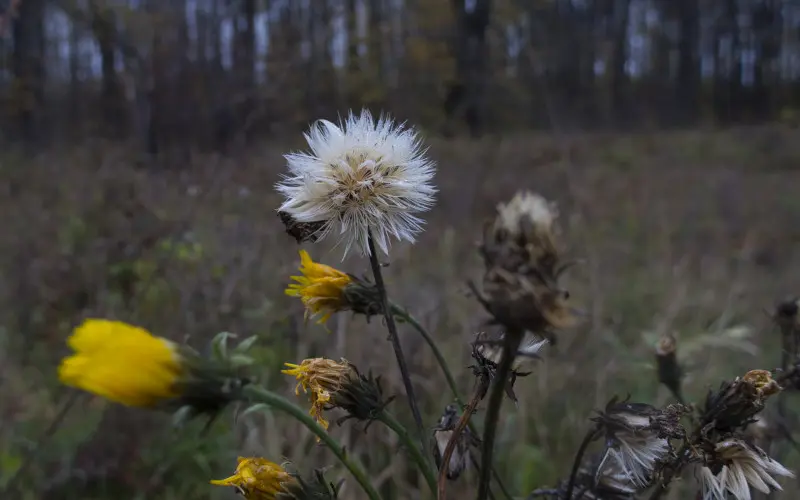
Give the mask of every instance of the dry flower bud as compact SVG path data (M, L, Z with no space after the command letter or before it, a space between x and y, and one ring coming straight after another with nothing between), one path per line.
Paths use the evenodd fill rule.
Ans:
M677 342L674 336L670 334L665 334L658 341L655 348L658 378L659 382L669 389L679 401L682 401L681 380L682 376L682 372L678 363L676 354L677 348Z
M741 377L737 377L733 382L723 382L718 392L709 392L701 419L705 436L714 431L721 435L725 435L739 428L745 427L752 422L756 414L763 410L767 398L780 391L780 387L767 370L753 370Z

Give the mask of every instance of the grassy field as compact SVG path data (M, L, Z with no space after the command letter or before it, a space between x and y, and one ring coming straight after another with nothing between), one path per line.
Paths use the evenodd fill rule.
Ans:
M391 406L404 422L411 422L393 354L380 321L340 314L325 327L303 323L302 305L282 292L299 263L298 248L274 212L280 201L272 188L284 166L281 155L302 143L264 144L230 159L198 157L188 167L167 169L144 166L120 148L99 144L25 160L8 154L0 158L0 207L5 227L0 252L0 488L31 455L22 485L22 499L176 499L233 498L233 492L207 485L209 479L229 476L237 455L262 455L278 462L285 456L303 470L334 465L328 477L348 479L340 498L362 499L355 483L300 424L278 413L248 416L234 424L229 411L204 434L202 421L174 431L169 416L123 408L80 396L55 430L48 428L68 396L54 375L68 332L85 317L110 317L141 325L161 335L202 347L219 330L258 336L259 376L268 386L294 399L292 378L279 374L279 365L312 356L345 357L361 369L383 374L387 392L401 395ZM654 374L653 345L659 333L676 332L690 400L699 402L707 389L752 368L778 367L781 341L764 310L800 288L800 146L795 129L764 128L629 135L581 136L517 135L480 141L430 139L432 157L438 161L439 200L417 245L394 245L386 270L390 297L410 310L440 343L465 395L472 389L468 343L488 318L467 292L465 280L479 278L483 268L475 247L485 219L518 189L531 189L558 203L566 254L587 261L570 272L567 286L584 316L581 326L563 333L532 376L517 381L518 408L505 404L497 446L498 469L509 487L523 498L534 488L550 485L566 475L591 413L615 395L660 405L671 399ZM428 498L423 480L410 465L393 434L375 424L367 431L347 423L330 431L365 464L386 499ZM414 332L403 326L401 335L428 423L433 426L451 397L433 357ZM341 251L323 245L305 246L315 258L355 274L368 274L369 262L353 257L341 263ZM450 487L452 498L472 498L474 472ZM792 469L800 465L800 458L787 449L778 456ZM789 480L782 498L795 498L800 489Z

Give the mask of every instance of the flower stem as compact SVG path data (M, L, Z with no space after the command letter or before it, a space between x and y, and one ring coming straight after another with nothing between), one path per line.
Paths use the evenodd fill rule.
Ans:
M455 380L441 351L432 337L422 325L406 310L395 304L391 304L390 307L394 315L410 325L419 333L430 348L434 355L444 375L457 404L464 407L464 401L460 396ZM496 483L507 500L513 500L513 497L505 486L496 470L492 466L492 473ZM467 423L469 429L476 435L478 435L478 430L471 418Z
M393 313L390 309L385 286L373 238L370 231L368 238L368 246L370 254L370 262L376 286L380 297L382 308L385 318L390 340L392 344L405 388L410 408L417 427L422 448L427 453L427 442L421 415L410 377L408 368L399 339Z
M467 406L453 431L443 454L438 479L437 500L446 500L446 478L450 460L458 442L459 438L463 431L470 421L471 416L474 412L481 399L481 394L485 391L479 386L475 390L472 398Z
M407 429L394 418L390 413L383 411L378 418L384 424L395 432L408 450L412 458L417 464L432 492L436 492L436 479L430 466L430 462L425 459L419 447L416 446L408 433Z
M335 440L316 421L300 408L279 395L255 385L249 385L242 390L249 401L263 403L285 412L303 424L324 443L350 472L366 493L370 500L381 500L381 497L372 485L361 467L348 456L344 448Z
M488 496L493 465L493 450L497 427L505 389L512 364L523 336L521 331L508 331L504 336L503 352L497 371L492 383L492 388L489 397L483 436L481 463L481 470L478 489L477 500L486 500Z
M584 455L590 443L595 440L598 435L599 431L598 427L594 427L587 432L580 445L575 457L569 479L566 491L564 496L565 500L571 500L578 472Z

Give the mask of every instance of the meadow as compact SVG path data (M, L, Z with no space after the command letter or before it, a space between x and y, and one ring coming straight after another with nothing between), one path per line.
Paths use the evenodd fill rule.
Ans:
M128 409L80 394L60 416L70 392L59 384L55 372L70 330L86 317L111 317L145 327L160 335L201 348L219 331L259 336L254 349L260 382L294 400L295 380L280 373L281 364L315 356L342 358L382 376L385 392L398 395L390 407L405 422L411 422L394 356L380 319L338 313L324 326L303 320L303 304L283 292L299 265L298 247L274 212L281 200L273 188L285 166L282 154L305 145L298 139L267 143L225 157L194 155L188 165L150 165L121 146L99 142L28 157L3 152L0 158L0 207L5 229L0 248L0 489L16 476L18 499L233 499L233 492L209 486L208 480L228 476L238 454L288 459L306 469L331 466L329 478L346 478L340 499L366 498L332 456L299 423L275 411L234 420L230 408L206 429L200 420L175 429L168 414ZM407 308L436 339L456 377L462 395L473 389L469 343L476 332L492 328L465 283L480 278L483 267L475 246L497 205L528 189L556 202L566 255L584 261L569 272L566 285L581 316L580 325L560 333L557 344L545 350L532 375L517 381L518 406L504 402L496 446L496 467L508 488L521 498L566 476L593 410L602 408L615 395L660 406L673 400L655 373L654 345L662 333L675 333L679 359L686 371L685 395L699 403L710 388L754 368L773 369L781 364L781 338L769 315L778 301L798 292L800 271L800 147L796 129L777 125L735 129L588 135L516 134L477 140L427 138L431 157L438 162L436 207L425 216L427 226L416 244L395 244L384 271L391 300ZM367 429L348 421L330 432L371 471L371 481L386 499L431 498L422 478L409 462L394 434L376 424ZM427 425L432 427L452 398L433 355L412 328L400 324L400 335ZM369 275L369 262L322 244L304 246L315 259L357 275ZM475 487L474 471L448 486L451 498L472 498ZM785 442L773 454L791 469L798 470L800 455ZM800 489L792 479L782 481L785 491L770 498L795 498ZM788 409L798 409L795 395L784 393ZM670 498L684 498L677 487Z

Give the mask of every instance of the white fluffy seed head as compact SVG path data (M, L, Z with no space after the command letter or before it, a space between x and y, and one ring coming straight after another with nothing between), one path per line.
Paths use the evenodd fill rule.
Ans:
M436 189L431 183L435 173L435 164L426 155L416 131L383 116L376 121L366 109L357 116L351 112L343 123L338 126L326 120L320 120L304 135L311 151L285 155L289 172L277 186L277 190L286 197L278 211L289 213L297 222L324 222L319 234L320 240L332 232L339 233L339 242L345 244L345 257L354 245L365 255L369 255L368 236L371 231L375 244L387 254L391 238L413 242L424 221L413 214L429 210L433 206Z

